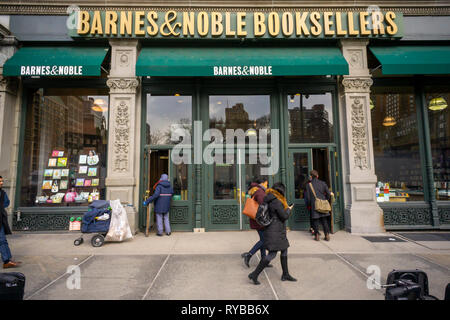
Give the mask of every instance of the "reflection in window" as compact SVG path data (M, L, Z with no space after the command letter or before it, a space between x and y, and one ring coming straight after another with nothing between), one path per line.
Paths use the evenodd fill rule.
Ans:
M188 168L187 164L182 163L184 164L174 165L173 181L173 185L174 195L173 200L188 200Z
M304 199L304 191L306 187L306 184L308 180L308 153L293 153L294 181L294 189L295 187L294 193L296 199Z
M331 93L319 94L291 94L287 96L288 101L289 123L289 143L324 143L333 142L333 122L332 99Z
M209 96L209 114L210 128L214 128L221 131L225 143L226 135L226 129L234 129L232 130L242 129L246 134L249 139L245 140L252 142L251 137L258 137L261 129L267 129L267 142L270 143L270 96L266 95L231 96Z
M214 199L236 199L237 195L236 172L236 165L230 158L223 154L223 163L214 163L214 187L213 185L214 192Z
M247 153L245 159L245 186L249 191L251 183L256 182L258 179L269 180L269 175L263 175L262 168L267 167L266 163L268 163L268 155L263 155L264 158L261 161L261 157L259 153L253 152L252 155ZM244 193L246 191L244 187L243 189Z
M373 144L375 167L375 172L378 180L376 188L377 202L402 202L418 200L424 200L423 185L418 133L417 114L414 95L411 91L411 93L384 93L372 95L372 107L371 114L373 138Z
M192 96L186 96L177 95L173 96L158 96L147 94L147 110L146 133L146 143L152 145L170 145L179 143L180 139L174 140L175 136L171 135L178 129L183 129L187 131L192 138Z
M43 206L50 207L87 205L94 200L105 199L105 188L108 114L109 98L106 90L78 89L39 89L29 95L26 111L26 120L23 153L21 164L21 183L20 206Z
M433 167L434 184L437 200L450 200L450 113L448 103L450 100L450 94L448 88L438 92L435 91L426 95L426 103L428 111L428 115L430 131L431 146Z

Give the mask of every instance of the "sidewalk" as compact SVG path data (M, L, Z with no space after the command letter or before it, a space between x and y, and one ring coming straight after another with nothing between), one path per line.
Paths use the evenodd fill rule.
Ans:
M175 232L170 236L158 237L153 233L147 238L140 232L133 240L121 243L105 243L101 248L93 248L90 243L91 234L84 235L85 242L77 247L72 244L80 233L44 234L18 232L8 237L13 257L24 263L20 268L3 270L2 272L23 272L26 277L25 299L38 300L67 299L73 300L122 299L145 300L149 299L248 300L267 300L280 299L287 300L370 299L384 299L383 290L368 289L366 281L373 271L367 272L368 266L378 266L381 272L381 283L385 284L388 273L394 269L421 269L428 274L430 293L443 300L445 287L450 280L450 241L410 241L398 234L387 233L378 235L395 237L405 242L371 242L358 235L341 231L333 235L330 242L323 241L317 242L305 231L288 231L288 238L290 243L288 263L290 272L299 282L282 282L279 255L272 261L274 268L266 268L260 276L261 285L255 287L246 276L258 265L259 257L252 257L250 270L244 266L240 253L247 252L258 239L257 232L251 231L194 233L190 232ZM81 289L69 289L74 274L67 273L67 268L72 265L79 266L81 278Z

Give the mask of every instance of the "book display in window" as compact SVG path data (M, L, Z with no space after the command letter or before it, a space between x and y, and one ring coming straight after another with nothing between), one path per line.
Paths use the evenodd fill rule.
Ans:
M69 178L68 159L65 155L65 151L56 149L51 152L47 163L48 167L44 169L41 179L42 179L41 189L36 198L35 202L40 205L47 204L62 204L67 189L69 188L70 184Z
M100 165L99 156L94 150L90 150L88 154L80 154L78 157L78 169L75 173L75 191L77 195L75 198L75 203L87 203L91 202L95 200L99 200L99 192L96 187L99 185L99 180L98 175L100 171L99 168Z

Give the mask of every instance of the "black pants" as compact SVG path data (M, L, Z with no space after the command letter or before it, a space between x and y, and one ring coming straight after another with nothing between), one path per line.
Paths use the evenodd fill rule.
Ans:
M321 223L324 231L325 236L326 235L330 233L329 221L328 223L329 217L327 216L324 217L318 218L317 219L313 219L313 226L314 232L315 234L319 234L319 223Z
M269 262L275 258L278 251L269 251L269 253L264 257L264 261L265 260ZM281 256L287 256L287 249L279 251L281 252Z

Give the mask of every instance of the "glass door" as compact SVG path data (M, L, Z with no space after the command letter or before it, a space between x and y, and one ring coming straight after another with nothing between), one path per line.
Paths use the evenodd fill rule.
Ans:
M304 197L305 186L308 180L309 173L312 169L312 154L311 149L290 149L288 153L288 165L287 169L288 175L287 199L289 204L294 203L294 209L289 219L289 225L292 230L308 230L310 226L310 215L306 208Z
M242 166L238 164L239 158L241 152L233 152L216 153L214 163L208 166L208 172L207 177L208 185L206 191L208 203L207 210L207 230L238 230L242 229L242 223L241 210L243 197L242 194Z
M262 165L260 153L268 150L267 146L270 142L270 130L271 126L270 109L270 95L209 95L207 100L208 106L209 129L211 134L211 140L222 145L223 149L215 149L215 158L212 164L206 165L205 190L205 197L208 203L204 208L206 212L205 225L208 230L241 230L249 228L248 218L242 215L242 211L245 204L246 194L251 183L257 180L261 173L260 169Z
M169 217L172 229L176 231L192 231L193 221L193 193L192 184L193 182L192 165L184 163L177 164L173 163L171 156L171 149L169 152L169 176L174 192L172 199Z
M339 175L337 168L337 155L336 148L332 147L328 147L328 163L329 167L330 191L334 193L335 200L332 204L332 208L331 221L330 225L331 227L331 232L333 233L344 228L344 224L342 208L340 204L340 200L341 195L340 188L338 183Z

